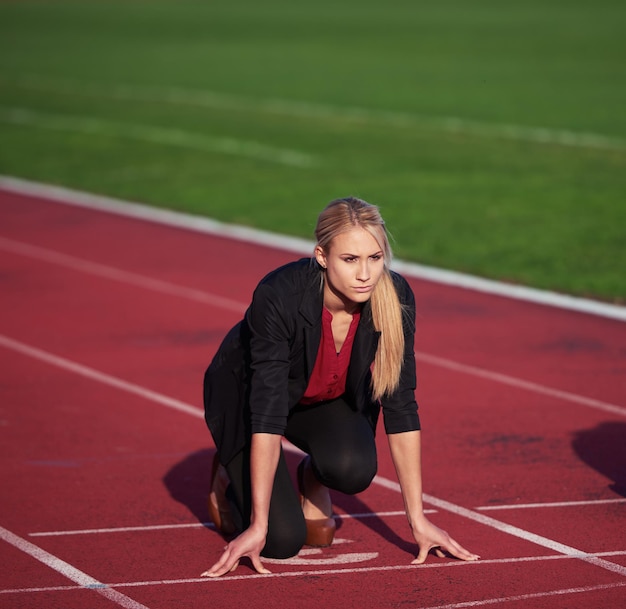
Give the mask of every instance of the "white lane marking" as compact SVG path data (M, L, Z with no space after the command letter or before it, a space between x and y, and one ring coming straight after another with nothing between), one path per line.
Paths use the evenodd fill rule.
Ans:
M188 89L177 87L161 87L130 84L117 84L105 87L96 83L78 83L35 74L24 75L11 83L15 86L60 94L108 99L206 107L257 114L261 113L298 118L378 124L394 128L405 129L411 127L447 133L473 135L483 138L494 138L528 142L605 150L626 150L626 140L608 135L532 126L487 122L448 116L437 116L395 111L376 110L360 107L345 107L322 103L273 98L252 98L201 89Z
M303 577L334 575L352 575L430 569L465 568L479 568L483 566L550 561L570 560L577 557L558 555L521 557L502 559L488 559L470 562L461 561L439 562L432 562L419 565L407 564L344 568L335 568L293 571L265 574L252 573L231 575L225 575L219 578L204 578L200 577L192 578L109 583L109 587L120 588L126 588L181 584L204 583L217 585L221 582L248 581L255 579ZM75 586L51 586L49 587L38 587L0 590L0 594L71 590L80 589ZM608 589L626 586L626 582L619 581L608 585ZM626 552L615 552L598 554L599 555L623 556ZM590 587L590 592L595 587Z
M64 536L83 535L102 534L123 533L134 532L155 531L173 529L196 528L214 528L214 524L210 522L202 523L197 522L195 523L174 524L154 525L149 525L129 527L123 527L92 529L66 530L64 531L49 531L29 533L29 537L51 537Z
M409 262L393 261L393 268L404 275L451 286L457 288L472 290L488 294L576 312L598 316L621 321L626 321L626 307L621 305L605 303L551 291L519 285L506 284L495 280L473 276L458 272L444 269L439 269Z
M507 375L464 364L422 352L416 351L415 355L417 360L448 369L454 371L468 374L536 393L575 403L621 416L626 417L626 408L624 407L553 388Z
M406 516L406 511L387 511L385 512L359 513L351 514L345 514L335 515L334 517L338 519L359 519L376 518L389 517ZM435 513L437 510L424 510L425 513Z
M188 528L214 528L214 524L210 522L200 523L196 523L149 525L129 527L113 527L93 529L65 530L34 532L29 534L30 537L45 537L64 536L119 533L136 532ZM378 512L347 514L335 514L333 517L338 520L378 518L405 516L405 511L389 511L387 512ZM423 511L427 514L436 513L438 510L426 509ZM338 543L337 539L332 543Z
M128 382L108 374L100 372L92 368L82 365L70 360L30 346L0 334L0 345L17 352L87 378L155 402L172 409L200 418L204 416L203 411L181 401L166 396L133 383Z
M155 279L139 274L122 270L118 268L90 261L45 248L2 237L0 237L0 248L10 252L85 273L173 296L185 298L194 301L242 313L247 309L243 304L237 301L200 290L189 288L161 280Z
M579 501L557 502L534 503L520 504L513 504L484 506L476 507L476 511L518 510L525 509L564 507L570 507L591 506L607 504L613 504L626 503L626 498L614 498L616 499L592 500Z
M440 509L451 512L484 525L562 554L573 556L585 562L626 577L626 567L599 558L567 545L503 522L477 512L427 494L423 494L424 501Z
M626 586L626 583L616 583L612 584L604 584L564 589L560 589L543 592L526 594L504 597L462 602L428 607L423 609L463 609L471 607L479 607L510 602L521 601L525 601L542 598L601 591L608 590L618 587Z
M105 265L89 261L52 250L2 237L0 237L0 248L17 254L34 258L44 262L57 264L73 270L88 273L134 286L184 298L241 313L247 309L245 304L200 290L188 288ZM415 351L416 359L455 371L464 373L544 395L572 402L596 409L626 417L626 408L620 406L542 385L507 375L464 364L422 352Z
M312 241L235 225L221 223L208 218L156 208L135 202L129 202L52 185L42 184L8 176L0 176L0 188L23 195L41 197L53 202L83 207L157 223L238 240L304 255L311 255L314 245ZM394 260L393 267L407 276L518 300L619 320L626 321L626 307L586 299L528 287L512 285L461 273L398 260Z
M123 122L84 116L44 113L25 108L0 106L0 122L32 128L69 132L120 139L128 139L160 145L177 147L211 153L225 154L307 169L316 165L316 161L312 155L294 150L277 148L254 141L223 137L204 135L188 131L157 126Z
M34 558L50 568L76 583L82 588L92 590L126 609L148 609L145 605L141 604L81 571L75 567L4 528L0 526L0 538L11 545ZM3 593L8 592L3 589Z
M215 528L212 522L196 523L151 525L92 529L46 531L29 533L29 537L63 536L120 533L149 531L188 528ZM593 506L600 505L626 503L626 498L622 499L615 499L580 501L533 503L527 504L505 504L497 506L480 506L473 509L479 511L519 510L543 508ZM334 518L340 520L349 519L386 518L407 516L403 510L387 511L349 514L335 514ZM394 483L388 480L379 478L373 481L378 485L388 488L385 482ZM425 509L424 513L429 514L438 513L436 509ZM390 490L397 490L396 486ZM337 539L332 543L338 543Z
M282 565L324 566L329 565L345 565L374 560L379 556L379 552L351 553L334 553L330 555L319 557L325 553L321 548L303 548L296 556L286 559L277 559L263 558L263 563ZM334 539L332 546L350 543L350 540L344 539Z

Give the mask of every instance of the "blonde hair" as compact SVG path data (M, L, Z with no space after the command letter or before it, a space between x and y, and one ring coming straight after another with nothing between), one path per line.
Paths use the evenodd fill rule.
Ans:
M372 318L375 329L381 333L372 369L372 379L371 386L374 400L378 400L394 392L398 387L403 363L404 349L404 337L402 320L403 310L389 271L392 254L384 221L381 216L378 207L355 197L333 200L319 215L315 233L317 244L324 252L328 253L332 241L337 235L357 227L367 230L376 240L384 254L384 271L370 298Z

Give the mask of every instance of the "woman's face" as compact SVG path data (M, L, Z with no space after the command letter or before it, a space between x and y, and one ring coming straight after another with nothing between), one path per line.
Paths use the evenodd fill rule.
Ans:
M323 251L318 245L315 250L315 256L320 265L326 268L326 279L324 289L324 304L329 308L349 308L351 304L364 303L369 299L384 270L384 253L375 238L366 229L356 227L340 234L333 239L327 252Z

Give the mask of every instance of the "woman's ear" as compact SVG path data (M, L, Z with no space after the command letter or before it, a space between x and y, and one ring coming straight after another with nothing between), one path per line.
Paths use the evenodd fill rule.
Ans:
M321 246L317 245L314 251L315 257L320 266L325 269L327 265L326 258L325 254Z

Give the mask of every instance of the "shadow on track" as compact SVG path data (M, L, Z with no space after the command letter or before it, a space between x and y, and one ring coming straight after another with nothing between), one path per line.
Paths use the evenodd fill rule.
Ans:
M212 461L214 449L200 449L190 454L181 461L177 463L165 474L163 481L173 499L186 506L200 523L205 523L209 521L209 517L207 505Z
M592 429L575 432L572 446L575 452L582 461L613 481L608 487L619 495L626 497L626 422L604 422Z

